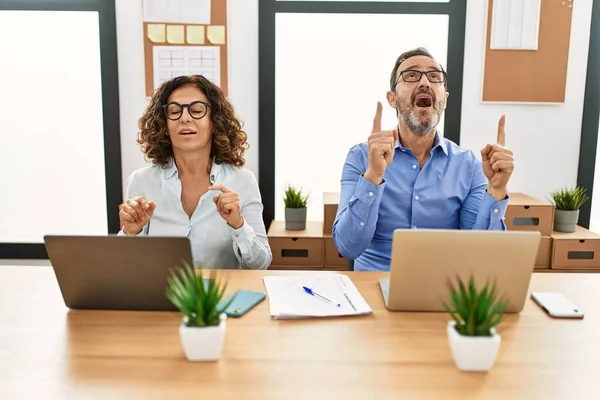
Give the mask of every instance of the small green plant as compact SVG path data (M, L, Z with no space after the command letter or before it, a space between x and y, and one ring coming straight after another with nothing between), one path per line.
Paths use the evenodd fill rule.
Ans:
M471 276L467 285L457 276L458 288L449 281L450 293L450 301L451 307L443 300L443 306L456 323L456 329L458 333L464 336L491 336L491 329L499 324L502 320L507 304L505 300L498 301L495 283L491 285L487 282L479 292L475 285L473 276Z
M581 207L589 198L586 193L586 189L582 187L575 187L571 189L565 188L556 190L552 192L552 200L557 210L576 211L580 209Z
M219 325L220 321L220 316L233 300L233 297L222 305L221 302L226 289L227 284L219 280L215 270L210 271L210 278L205 281L202 273L196 274L195 269L184 261L184 267L175 267L175 270L170 270L170 275L167 279L166 297L184 314L184 322L187 327L206 327Z
M285 207L290 208L306 208L309 196L310 195L304 195L301 189L297 189L290 185L286 188L284 200Z

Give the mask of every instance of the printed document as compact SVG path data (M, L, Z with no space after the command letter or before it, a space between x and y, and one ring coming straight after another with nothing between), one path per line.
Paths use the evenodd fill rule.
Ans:
M355 315L363 315L371 313L371 309L348 276L343 274L316 274L314 275L275 276L265 276L263 279L268 296L271 315L277 319L294 318L323 317ZM317 295L311 295L304 288L306 287L334 302L328 301Z

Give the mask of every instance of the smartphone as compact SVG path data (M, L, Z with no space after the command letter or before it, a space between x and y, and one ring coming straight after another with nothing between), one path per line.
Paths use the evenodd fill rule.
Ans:
M557 318L584 318L584 313L580 308L561 293L555 292L533 292L531 296L534 301L551 316Z
M236 318L244 315L258 304L265 299L266 295L263 293L244 290L238 290L238 291L229 296L223 300L222 299L223 305L227 303L231 297L235 295L233 302L224 310L227 316Z

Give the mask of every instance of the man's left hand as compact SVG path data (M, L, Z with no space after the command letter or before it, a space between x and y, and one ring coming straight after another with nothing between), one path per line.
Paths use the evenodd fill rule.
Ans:
M481 150L483 171L488 180L488 193L498 201L505 199L507 192L507 185L514 169L514 157L512 151L505 147L505 117L503 114L498 123L497 144L488 144Z
M222 193L214 197L213 200L221 217L234 229L238 229L242 227L244 223L244 221L241 215L240 202L238 194L232 191L228 188L222 185L209 186L208 190L220 190Z

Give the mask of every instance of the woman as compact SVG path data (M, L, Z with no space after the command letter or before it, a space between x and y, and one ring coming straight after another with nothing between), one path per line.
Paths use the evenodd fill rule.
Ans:
M262 219L263 206L256 178L249 170L243 168L247 137L235 115L232 106L218 87L200 75L177 77L161 85L154 94L147 109L139 121L140 134L138 140L146 157L153 165L136 170L128 177L126 200L120 207L121 234L134 235L186 236L190 239L194 261L198 267L214 269L266 269L273 259Z

